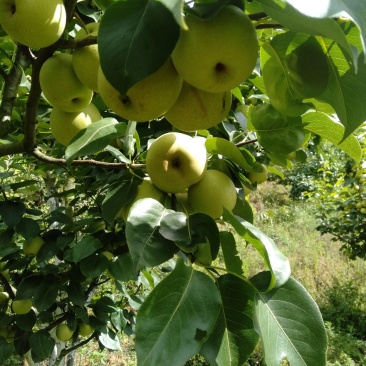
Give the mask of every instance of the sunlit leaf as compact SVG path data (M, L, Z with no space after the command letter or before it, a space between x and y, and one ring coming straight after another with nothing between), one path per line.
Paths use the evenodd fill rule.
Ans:
M290 267L288 259L279 251L272 239L267 236L260 230L250 223L232 215L226 210L224 210L224 219L233 226L233 227L240 236L254 247L262 257L265 263L272 273L272 279L268 290L275 286L280 286L286 282L290 276Z
M120 123L113 118L106 118L91 124L77 134L66 148L65 155L67 162L69 163L77 157L82 156L91 155L100 151L109 144L112 139L123 135L126 129L126 124Z
M170 365L184 365L189 358L197 353L214 328L220 310L221 302L217 288L210 277L184 264L183 260L179 260L173 272L171 273L156 286L141 306L137 316L136 335L136 349L139 366L160 366L166 364L168 359Z
M260 336L263 343L266 364L269 366L288 365L305 366L324 366L326 362L327 339L324 326L320 312L316 304L304 288L304 287L291 278L280 287L272 290L266 293L257 293L254 313L255 327Z

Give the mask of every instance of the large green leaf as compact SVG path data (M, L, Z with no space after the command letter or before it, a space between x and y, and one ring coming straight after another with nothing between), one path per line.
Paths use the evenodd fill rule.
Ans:
M162 219L165 215L173 211L167 209L157 201L151 198L145 198L135 202L131 208L126 225L126 236L128 247L134 263L135 269L137 271L146 266L151 267L161 264L171 258L178 249L173 242L163 237L159 231L159 226Z
M21 220L26 210L24 203L15 201L11 201L10 200L6 201L0 202L0 215L5 224L10 227L13 227L18 224Z
M4 338L0 338L0 363L1 361L4 365L11 355L12 356L14 353L14 344L10 343L7 342Z
M129 88L139 81L156 71L161 67L171 54L179 37L180 28L171 11L162 2L154 0L132 0L127 1L120 1L108 7L102 19L98 34L98 45L102 70L109 81L121 94L125 94ZM180 6L175 3L170 6Z
M101 247L102 247L102 244L99 239L96 238L92 236L85 236L72 247L69 251L65 252L65 259L70 260L76 263L82 260L95 252Z
M293 0L286 0L286 2L290 4L306 16L316 18L330 18L338 16L343 16L346 14L354 21L361 33L363 49L366 57L366 7L364 1L354 0L343 0L321 1L313 0L309 1Z
M254 313L255 327L261 338L263 344L265 355L265 361L268 366L288 365L305 366L326 366L326 358L327 340L324 326L320 312L316 304L301 284L291 278L284 285L266 293L257 293Z
M244 281L233 275L227 274L220 277L217 282L218 287L222 301L222 306L220 314L214 329L210 337L204 344L200 352L209 362L213 366L241 366L253 352L259 339L258 335L254 329L253 321L254 297L254 293L253 288Z
M326 140L334 144L339 146L342 150L348 154L348 156L355 160L356 163L359 163L362 157L362 150L358 141L356 137L352 135L348 137L342 142L340 143L343 137L344 133L344 126L326 114L321 112L309 112L301 116L304 124L304 128L320 136Z
M29 343L31 347L31 354L33 362L40 362L50 357L52 353L53 349L55 345L55 341L50 335L47 331L40 330L32 334L29 339Z
M112 261L111 262L109 266L109 271L112 276L116 279L123 282L126 282L133 279L136 280L137 278L137 274L134 268L133 262L130 254L124 254L119 256Z
M58 295L58 291L61 285L61 280L51 275L47 275L49 276L43 278L41 284L38 285L34 293L33 302L38 311L46 310L54 304Z
M275 286L278 287L284 284L290 276L290 267L288 259L279 251L272 239L267 236L261 231L253 225L246 221L234 216L226 210L224 210L224 219L233 226L236 231L242 238L253 246L263 258L266 265L271 271L272 278L268 290L269 290Z
M29 241L38 235L40 231L40 227L37 221L27 217L23 217L19 223L17 224L15 228L17 233L21 234L25 240Z
M106 118L96 122L92 123L76 135L66 149L65 156L68 163L72 162L72 160L79 156L91 155L100 151L109 144L112 139L123 135L126 129L126 123L120 123L113 118Z
M211 278L187 265L186 266L181 258L177 263L174 270L154 288L140 308L136 319L136 351L139 366L159 366L167 364L177 366L184 365L189 358L199 352L202 345L212 332L220 311L221 301L217 288Z
M263 10L271 17L290 30L295 32L306 33L310 35L321 36L329 38L336 41L343 49L347 53L348 57L352 59L353 55L344 33L335 20L327 18L319 18L315 16L310 17L304 14L300 11L296 9L295 4L291 5L291 1L279 0L257 0L262 4ZM308 2L300 2L306 6L310 3ZM318 0L317 5L322 4Z

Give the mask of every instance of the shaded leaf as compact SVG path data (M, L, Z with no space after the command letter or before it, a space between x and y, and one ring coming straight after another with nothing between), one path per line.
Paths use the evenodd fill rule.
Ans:
M169 57L172 52L179 37L180 28L174 17L170 6L177 6L170 2L169 10L161 1L149 0L137 0L133 1L120 1L108 7L103 16L98 34L99 51L102 70L109 82L123 95L136 83L159 69Z
M21 220L26 210L25 206L22 202L10 201L6 201L0 202L0 215L2 219L7 226L12 227L16 226Z
M15 229L17 233L21 234L25 240L29 241L38 235L40 231L40 227L38 223L34 220L30 218L24 217L23 217L20 222L16 225Z
M327 339L321 314L316 304L301 284L291 278L287 282L280 287L266 293L257 293L254 314L255 327L260 336L263 343L266 364L269 366L278 366L286 359L289 365L304 366L324 366L326 362ZM276 338L276 342L272 341Z
M55 303L58 293L58 291L61 285L61 281L53 276L47 276L36 289L34 294L33 301L34 305L37 309L39 311L47 310L49 308Z
M171 211L164 208L164 206L154 199L148 198L136 201L131 208L126 225L126 235L127 243L136 271L146 266L151 267L161 264L171 258L178 249L173 242L164 238L159 231L159 226L163 217Z
M87 297L80 283L81 282L74 281L70 281L68 285L66 290L70 301L74 304L79 306L82 307L84 306L87 299Z
M102 244L99 239L96 238L92 236L85 236L78 242L76 244L71 250L70 260L71 260L77 263L78 262L94 253L100 248L102 247Z
M212 280L205 274L185 265L183 260L178 260L175 269L155 287L139 309L136 322L136 350L139 365L159 366L165 364L168 359L170 364L175 366L184 365L187 360L198 352L201 346L211 333L213 329L220 311L221 301L217 288Z
M111 262L109 266L109 271L112 276L116 279L123 282L126 282L130 280L136 280L137 276L137 274L134 268L132 258L130 254L124 254L119 256L112 261Z
M225 231L220 231L220 239L223 258L227 271L231 273L235 273L239 275L243 275L243 263L239 255L237 248L237 244L235 240L234 236L231 232Z
M254 328L253 321L254 297L255 293L252 287L244 281L233 275L227 274L220 277L217 282L218 289L222 300L222 306L220 314L214 329L210 337L204 344L200 352L212 366L224 366L228 365L233 366L242 366L253 352L257 344L259 337Z
M89 278L93 278L98 276L108 269L109 264L109 260L103 255L91 255L87 257L80 261L80 270L85 277Z
M32 334L29 339L29 341L31 348L31 354L33 362L40 362L47 359L51 356L53 349L55 345L55 340L50 336L48 332L42 330Z

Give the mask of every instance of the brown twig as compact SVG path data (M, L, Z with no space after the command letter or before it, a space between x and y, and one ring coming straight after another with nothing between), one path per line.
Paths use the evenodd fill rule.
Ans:
M113 163L103 162L91 159L87 160L75 160L69 165L74 166L94 166L99 167L105 169L115 169L119 170L131 168L143 168L146 166L143 164L134 164L128 165L124 163ZM46 155L42 153L39 149L34 149L30 154L37 158L39 160L48 163L64 167L68 166L68 165L65 159L54 158Z
M238 147L243 146L257 142L257 139L251 139L253 140L249 140L238 142L240 143L234 144Z

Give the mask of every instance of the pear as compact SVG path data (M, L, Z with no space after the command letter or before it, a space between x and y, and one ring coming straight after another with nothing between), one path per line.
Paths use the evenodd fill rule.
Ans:
M212 93L198 89L188 83L184 82L178 99L171 109L165 114L165 118L176 128L183 131L193 131L207 129L214 126L225 119L229 112L231 107L232 101L231 91Z
M236 204L237 196L236 187L230 178L225 174L220 171L211 169L206 171L201 180L197 183L188 188L188 200L194 211L204 213L210 216L214 219L216 219L223 215L224 206L228 211L232 211Z
M235 88L249 77L256 65L259 47L256 31L249 17L239 8L233 5L227 5L214 17L207 20L190 13L185 17L188 30L182 30L178 41L172 54L172 58L177 71L186 82L200 89L210 92L224 92Z
M66 11L62 0L0 0L0 23L3 29L16 41L32 48L40 48L49 46L57 41L62 35L66 25Z
M72 54L58 53L46 60L42 66L40 72L40 84L44 95L51 105L65 112L79 112L85 108L91 101L93 96L93 91L83 85L76 75L72 63Z
M94 91L98 91L98 74L100 63L98 48L97 44L76 48L73 53L73 64L74 70L77 76L82 83L90 89ZM75 40L80 40L88 36L98 36L99 23L94 22L86 25L86 29L80 29L75 36Z
M106 78L101 68L99 69L98 80L98 88L101 98L110 109L120 116L127 120L132 120L138 122L143 122L158 118L170 109L176 101L180 93L182 86L182 80L175 69L170 58L157 71L135 84L123 95L112 86Z
M85 128L92 123L98 121L102 118L100 114L98 109L91 103L80 112L65 112L54 107L50 115L50 125L51 131L56 141L65 146L68 146L71 140L76 136L78 132Z
M204 144L199 140L182 133L170 132L161 136L153 142L147 151L146 160L146 168L147 172L155 186L164 192L173 193L184 192L190 186L198 182L201 178L207 167L207 153Z

